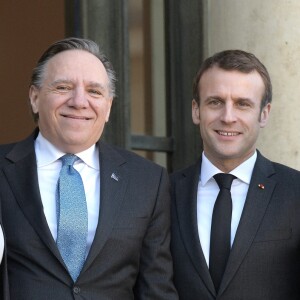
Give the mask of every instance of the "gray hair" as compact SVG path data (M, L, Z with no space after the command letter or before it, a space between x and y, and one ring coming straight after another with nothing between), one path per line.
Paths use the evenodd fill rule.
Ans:
M111 63L101 50L100 50L98 45L94 41L86 39L81 38L77 38L71 37L58 41L51 45L49 47L42 55L38 61L36 66L33 70L31 78L30 86L32 85L40 88L42 84L46 64L50 59L59 53L69 50L81 50L86 51L90 53L99 59L103 65L107 73L109 81L109 92L111 97L115 97L115 92L116 88L115 86L116 80L116 76L115 72ZM35 122L38 120L38 114L33 114Z

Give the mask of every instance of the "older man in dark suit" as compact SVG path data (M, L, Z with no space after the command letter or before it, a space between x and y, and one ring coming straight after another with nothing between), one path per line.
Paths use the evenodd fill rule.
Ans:
M170 222L168 177L164 169L132 153L112 147L99 141L105 124L108 120L113 99L115 76L110 63L93 41L83 39L69 38L51 45L42 56L33 72L29 94L32 111L39 128L24 141L0 147L1 166L0 185L0 194L3 213L3 224L7 240L8 270L11 299L15 300L122 299L178 299L172 281L172 262L169 248L170 236L169 232Z
M195 79L194 86L194 99L192 103L192 120L200 129L204 150L197 164L172 174L172 234L171 249L174 261L174 276L180 299L185 300L214 300L267 300L300 299L300 251L300 173L288 167L269 161L256 150L256 143L260 130L267 124L271 106L272 93L270 77L264 65L252 54L238 50L228 50L216 54L204 61Z

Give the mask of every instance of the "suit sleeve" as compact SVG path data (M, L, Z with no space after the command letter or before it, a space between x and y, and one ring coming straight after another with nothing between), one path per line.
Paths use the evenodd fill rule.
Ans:
M156 201L151 220L148 227L142 246L140 262L139 274L135 288L135 299L138 300L157 300L178 299L177 293L173 284L173 265L170 250L170 204L169 181L167 173L165 169L162 169L160 181L158 189Z

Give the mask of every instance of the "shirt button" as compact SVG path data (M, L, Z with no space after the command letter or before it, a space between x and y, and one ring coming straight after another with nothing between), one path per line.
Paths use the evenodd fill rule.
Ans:
M76 286L74 288L73 286L73 291L75 294L79 294L80 292L80 288Z

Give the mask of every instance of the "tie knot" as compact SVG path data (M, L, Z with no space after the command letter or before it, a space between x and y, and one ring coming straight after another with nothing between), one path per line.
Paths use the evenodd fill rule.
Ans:
M67 154L63 156L59 159L62 161L62 165L64 166L68 165L66 166L72 166L74 163L78 158L76 155L72 154Z
M217 183L220 189L223 188L230 190L233 180L237 177L231 174L219 173L213 176Z

